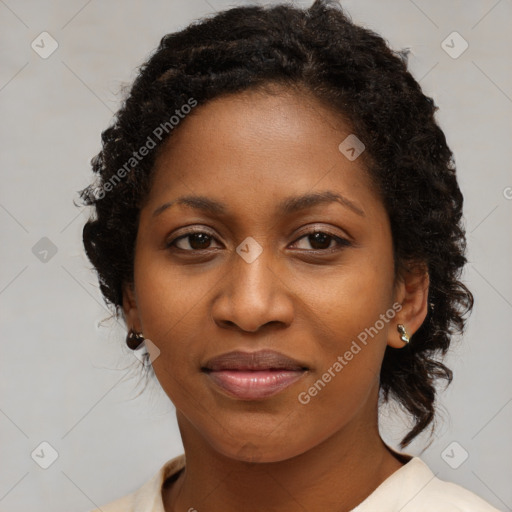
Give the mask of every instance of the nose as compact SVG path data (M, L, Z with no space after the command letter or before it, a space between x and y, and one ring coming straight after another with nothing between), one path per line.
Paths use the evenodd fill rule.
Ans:
M267 251L264 250L257 259L249 263L236 253L233 254L233 260L228 263L229 269L219 283L219 288L212 305L212 316L217 325L224 328L239 329L248 332L256 332L271 325L282 328L290 325L293 319L294 310L292 297L293 293L287 285L283 269L279 270Z

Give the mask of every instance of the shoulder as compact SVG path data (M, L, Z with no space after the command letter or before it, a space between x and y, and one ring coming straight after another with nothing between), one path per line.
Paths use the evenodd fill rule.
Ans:
M420 510L430 510L430 506L435 506L438 512L500 512L496 508L476 494L459 485L441 480L436 477L427 488L425 498L423 501L423 506Z
M457 484L442 480L435 475L426 463L418 457L414 457L391 475L361 503L352 512L394 512L398 510L404 512L501 512L476 494Z
M434 509L438 512L498 512L500 511L476 494L457 484L440 479L434 474L426 463L418 457L414 457L410 462L400 469L404 469L408 467L408 475L404 474L404 480L409 482L408 489L401 492L403 503L403 512L430 512Z
M174 475L185 466L185 456L181 455L166 462L152 478L135 491L116 500L88 512L164 512L162 500L162 486L166 480Z

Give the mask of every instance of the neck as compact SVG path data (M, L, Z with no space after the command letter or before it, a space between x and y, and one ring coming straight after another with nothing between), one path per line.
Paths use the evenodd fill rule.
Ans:
M165 512L180 510L207 510L211 512L238 510L257 512L267 509L283 512L294 512L298 509L309 510L330 510L334 508L339 512L349 512L366 498L388 477L403 465L404 461L394 455L379 437L377 418L369 423L367 417L351 423L312 449L287 460L275 462L250 462L237 460L223 455L213 449L185 418L177 414L186 455L186 468L170 488L163 491Z

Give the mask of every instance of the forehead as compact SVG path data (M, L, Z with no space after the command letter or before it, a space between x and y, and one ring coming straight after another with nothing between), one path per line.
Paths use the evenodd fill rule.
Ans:
M331 190L347 197L354 196L364 203L377 200L362 157L350 161L338 146L352 134L350 126L341 115L325 106L308 93L277 87L264 90L251 90L219 97L195 108L172 133L161 149L155 163L153 180L148 202L151 206L177 195L190 194L213 197L236 208L265 203L269 204L283 198L323 190Z

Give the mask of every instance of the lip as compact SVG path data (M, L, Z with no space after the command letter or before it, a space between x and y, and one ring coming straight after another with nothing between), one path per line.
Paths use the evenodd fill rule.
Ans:
M304 364L281 353L271 350L262 350L255 352L233 351L210 359L201 369L212 383L230 396L243 400L261 400L276 395L298 381L309 370Z

